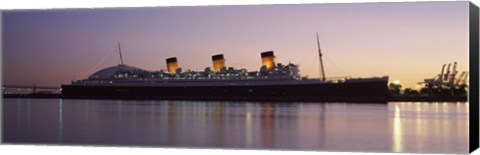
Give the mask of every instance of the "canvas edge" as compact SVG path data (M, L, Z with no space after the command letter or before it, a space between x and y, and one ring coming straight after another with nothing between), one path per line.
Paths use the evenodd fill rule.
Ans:
M469 95L468 94L469 108L469 150L470 153L478 149L479 145L479 82L479 48L479 9L473 2L469 2L469 65L470 71L469 78L474 80L470 80ZM0 10L0 64L4 63L3 62L3 15L4 11L12 11L10 10ZM3 95L0 96L0 144L5 144L3 140L3 128L4 124L3 117ZM0 85L4 86L3 85L3 72L0 73ZM65 8L68 9L87 9L85 8ZM167 6L152 6L155 7L169 7ZM53 8L50 10L60 10L57 8ZM330 3L316 3L319 4L332 4ZM100 9L113 9L111 8L97 8ZM353 153L363 153L361 152L350 152ZM30 8L25 10L31 10ZM3 64L2 66L2 71L3 71ZM71 146L70 144L65 146ZM349 153L348 151L343 153ZM322 152L323 153L329 153L327 152Z
M1 66L0 71L0 86L2 86L2 90L0 92L3 94L3 49L4 51L3 44L3 33L4 35L3 26L3 10L0 10L0 62ZM4 125L3 116L3 95L1 95L0 96L0 144L3 144L4 140L3 139L3 129Z
M476 150L479 146L479 85L479 80L478 82L479 76L479 10L477 6L471 2L469 2L469 54L469 65L470 75L469 80L470 78L469 95L469 127L469 151L470 153Z

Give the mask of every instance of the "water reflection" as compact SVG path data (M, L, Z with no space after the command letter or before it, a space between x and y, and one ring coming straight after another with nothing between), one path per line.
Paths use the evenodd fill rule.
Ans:
M30 132L31 130L31 104L30 99L27 99L27 132Z
M252 122L251 113L249 112L247 112L245 119L246 135L245 133L246 139L246 146L251 146L252 142Z
M58 116L59 120L58 118L58 139L59 143L62 143L63 135L63 105L62 107L63 100L61 99L59 99L58 112L59 115Z
M277 149L386 152L449 153L467 153L468 141L468 103L398 103L376 104L316 103L237 102L163 101L90 100L12 99L4 99L5 127L4 133L6 142L23 143L99 144L104 145L131 145L177 147L251 148L256 149Z
M466 148L468 145L468 103L396 103L394 104L389 104L389 109L395 109L392 121L393 123L393 150L403 152L416 152L439 153L453 153L466 152ZM430 147L435 147L436 149L429 150ZM413 136L416 140L411 140Z
M396 105L395 106L394 122L393 127L393 151L396 152L402 152L403 150L402 145L403 147L402 134L402 128L401 115L401 111L398 105L398 104Z
M263 148L272 148L273 146L274 137L273 136L273 126L274 122L273 117L273 112L274 108L271 102L266 102L264 108L262 124L263 130L262 129L263 135Z

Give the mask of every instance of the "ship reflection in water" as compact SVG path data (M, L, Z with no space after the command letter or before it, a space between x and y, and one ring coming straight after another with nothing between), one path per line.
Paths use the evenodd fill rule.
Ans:
M186 147L195 148L227 148L305 150L336 151L392 152L439 153L468 153L468 103L399 103L377 104L351 104L335 103L323 104L317 103L231 102L170 101L97 100L35 99L4 99L4 141L8 143L65 144L132 146Z

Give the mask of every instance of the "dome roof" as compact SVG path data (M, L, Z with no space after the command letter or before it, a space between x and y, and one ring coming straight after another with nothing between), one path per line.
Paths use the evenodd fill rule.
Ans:
M96 72L88 77L88 79L101 79L110 78L114 77L117 73L122 72L126 72L130 71L137 72L146 72L145 70L138 68L130 66L120 64L120 65L105 68Z

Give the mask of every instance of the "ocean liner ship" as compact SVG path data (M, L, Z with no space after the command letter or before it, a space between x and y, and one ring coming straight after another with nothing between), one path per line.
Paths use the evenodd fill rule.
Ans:
M176 57L166 58L167 70L153 71L148 71L135 67L124 65L121 53L120 44L118 45L121 64L100 70L91 75L86 79L75 81L67 85L62 85L62 98L124 99L153 99L208 100L218 100L293 101L314 101L329 102L333 101L344 102L373 102L386 103L388 94L388 76L363 78L346 78L334 80L328 80L325 76L322 59L322 55L317 33L317 39L320 62L320 71L323 76L319 79L310 79L299 75L299 66L291 63L285 65L280 63L275 64L275 56L273 51L268 51L261 53L262 65L259 71L248 71L244 69L236 69L232 67L225 67L224 54L212 55L212 68L208 67L203 71L182 71Z

